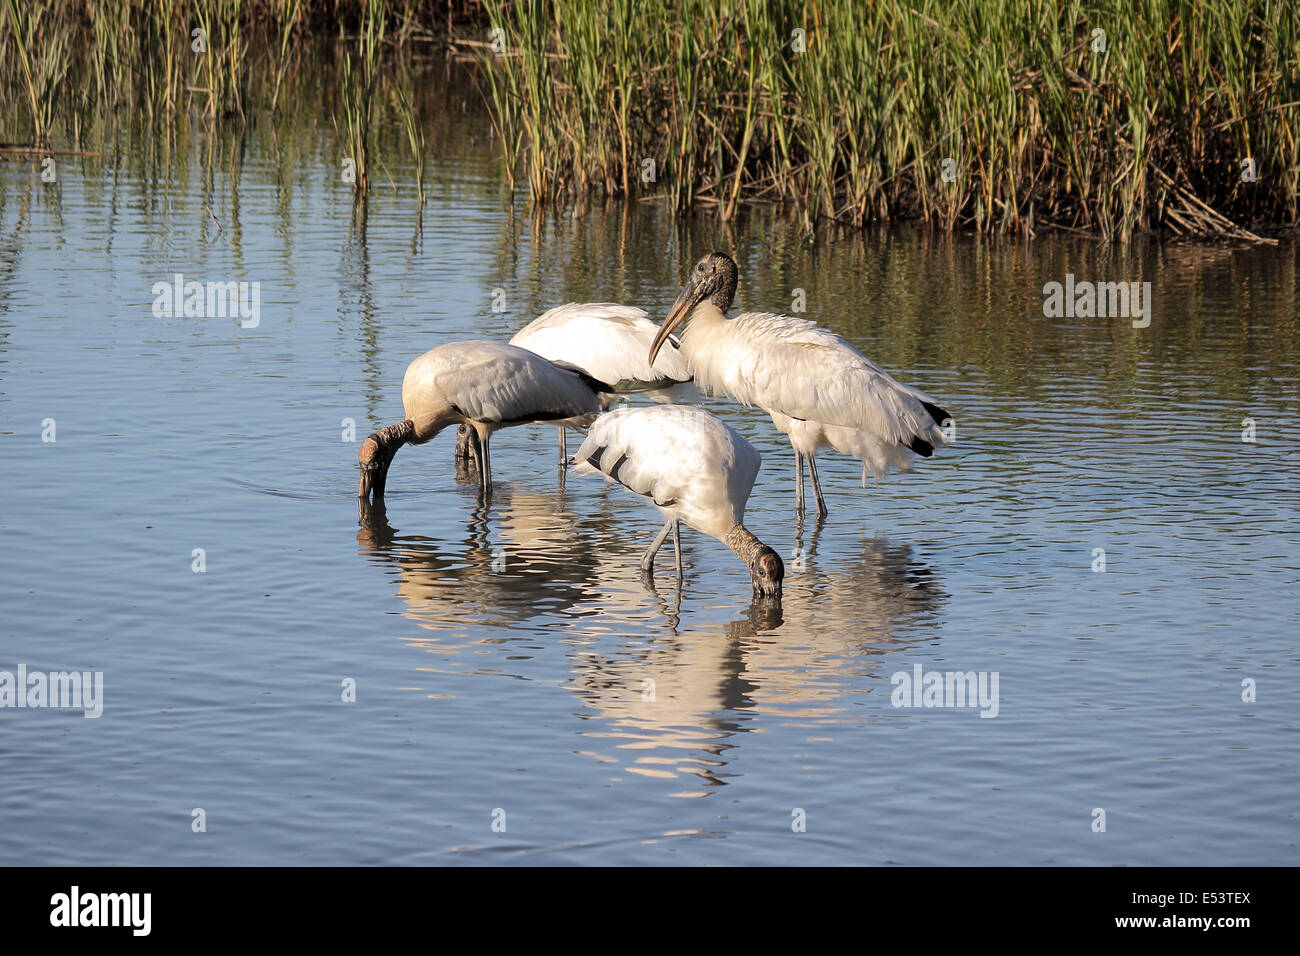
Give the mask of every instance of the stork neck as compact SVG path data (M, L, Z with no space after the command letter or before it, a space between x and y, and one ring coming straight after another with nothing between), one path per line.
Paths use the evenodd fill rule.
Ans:
M735 285L734 280L729 284L725 284L707 300L725 317L726 312L730 309L733 303L735 294Z
M718 278L718 286L709 299L724 316L733 303L738 283L738 268L735 262L731 257L721 253L715 253L708 258L714 263L715 273Z
M753 561L758 553L766 547L762 542L742 525L738 524L732 527L723 540L726 545L748 566L752 566Z
M681 332L683 341L692 329L702 331L712 328L721 328L727 321L724 309L718 307L714 301L710 299L700 302L693 310L690 317L690 321Z
M379 429L372 437L376 438L381 446L389 448L394 452L413 437L415 429L413 420L407 419L398 423Z

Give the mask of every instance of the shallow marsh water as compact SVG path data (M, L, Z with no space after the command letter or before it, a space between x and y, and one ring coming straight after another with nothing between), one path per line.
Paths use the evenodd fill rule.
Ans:
M749 209L731 228L706 218L679 224L651 202L536 218L505 198L495 147L474 93L433 78L442 105L423 218L414 211L411 164L394 133L364 215L354 208L327 116L284 132L265 121L237 137L184 118L160 141L137 132L114 157L61 161L57 184L43 184L35 162L0 162L0 477L9 499L0 520L0 669L103 671L104 714L0 710L0 860L6 863L1296 864L1299 576L1297 251L1145 243L1119 250L1076 237L1001 243L900 230L808 246L776 211ZM762 412L711 402L765 457L745 523L788 558L782 608L752 605L746 571L720 543L684 530L686 580L679 594L665 565L647 590L635 560L659 525L654 509L595 478L559 473L553 427L512 428L493 441L494 498L486 510L452 460L453 431L395 458L385 512L358 519L354 437L401 418L401 373L422 350L465 337L507 338L542 310L566 301L613 300L665 315L689 263L718 247L741 262L740 307L787 312L802 288L807 312L955 414L957 443L906 474L861 489L855 463L832 453L820 460L831 516L795 521L792 453ZM1152 282L1152 321L1044 317L1043 284L1075 277ZM173 277L260 282L260 323L154 315L152 286ZM973 709L893 707L892 675L928 671L997 672L997 717Z

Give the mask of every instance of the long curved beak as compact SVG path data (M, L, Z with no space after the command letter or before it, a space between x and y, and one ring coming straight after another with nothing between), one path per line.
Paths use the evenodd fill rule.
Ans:
M378 468L374 460L377 456L381 457L381 448L372 436L367 438L360 448L358 456L360 467L358 498L362 500L368 500L375 485L375 478Z
M649 361L652 366L658 353L676 327L686 320L701 298L692 282L688 282L676 301L658 332L651 346L649 354Z

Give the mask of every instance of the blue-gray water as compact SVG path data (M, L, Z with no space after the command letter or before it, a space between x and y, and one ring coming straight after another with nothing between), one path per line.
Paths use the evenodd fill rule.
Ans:
M0 862L21 863L1295 864L1300 579L1297 249L1144 244L1123 250L1072 237L1000 243L903 230L806 245L778 213L749 210L731 227L706 219L678 224L653 202L538 217L507 200L488 127L471 93L447 97L447 134L433 139L428 208L417 222L411 162L393 133L364 216L355 211L328 119L286 134L265 121L238 140L181 116L164 144L133 141L114 157L63 159L51 184L31 158L0 162L0 597L0 670L103 671L103 717L30 709L0 709ZM590 476L558 475L553 427L512 428L492 442L496 493L486 512L452 462L453 432L396 455L385 516L357 523L355 440L402 417L400 381L408 361L437 344L469 337L504 338L562 301L619 300L664 315L690 262L717 247L741 262L740 307L787 311L802 288L807 312L954 413L958 440L914 472L861 488L855 463L831 452L820 460L831 516L795 525L791 450L762 412L711 402L765 457L745 523L787 557L781 613L752 605L746 569L720 543L685 530L686 580L679 596L662 560L655 593L644 588L635 561L660 522L647 504ZM1152 282L1152 321L1043 317L1044 282L1080 279ZM152 286L173 277L260 282L260 323L154 314ZM997 673L998 712L892 706L892 674L924 670Z

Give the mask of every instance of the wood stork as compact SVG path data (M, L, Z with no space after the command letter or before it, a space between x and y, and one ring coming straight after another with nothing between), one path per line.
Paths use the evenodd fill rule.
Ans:
M463 424L473 429L480 444L480 486L486 497L491 491L489 437L499 428L545 420L556 420L595 415L601 410L596 390L603 385L576 371L559 368L539 355L513 345L488 341L464 341L438 346L412 361L404 374L402 396L406 419L375 432L363 442L357 454L361 469L358 498L383 498L387 472L396 451L405 443L421 444L430 440L449 424Z
M511 338L510 343L538 354L563 367L574 367L612 388L600 395L602 408L608 409L618 394L640 393L658 403L698 401L701 397L674 342L668 342L652 364L645 356L659 329L642 309L610 303L570 303L551 309L532 321ZM474 431L464 426L458 429L456 456L466 460L476 454ZM559 423L559 463L564 464L567 458L566 428L583 429L590 423L588 419L574 419Z
M744 510L762 459L754 447L715 416L701 408L687 405L658 405L615 410L596 419L573 460L578 472L600 472L636 493L654 500L666 522L641 559L641 568L651 571L654 557L669 533L673 533L679 579L682 573L679 521L726 544L747 565L755 593L780 597L784 568L781 558L743 526Z
M767 411L778 429L788 435L795 453L797 511L804 511L803 459L807 459L820 516L827 512L814 460L817 450L828 446L863 460L863 485L869 470L878 479L894 467L910 471L914 454L928 457L945 442L940 425L951 417L928 396L897 381L842 338L805 320L772 313L746 313L729 320L725 314L734 300L738 275L736 263L726 254L715 252L700 259L661 327L648 355L651 361L676 327L690 320L680 337L680 350L693 377L704 388Z

